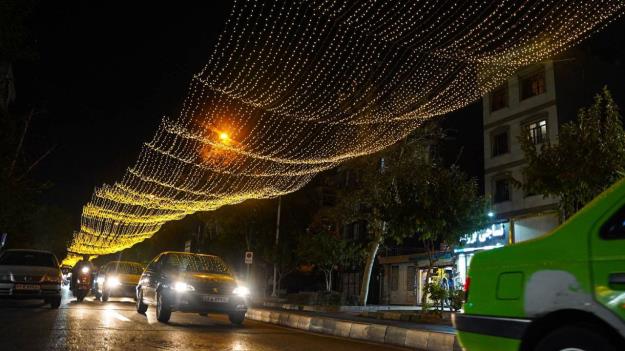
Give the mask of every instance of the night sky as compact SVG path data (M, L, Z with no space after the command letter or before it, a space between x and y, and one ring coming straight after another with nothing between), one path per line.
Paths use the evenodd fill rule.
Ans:
M47 113L37 116L33 123L33 131L43 135L49 145L57 145L56 149L37 169L37 176L55 185L47 195L48 200L70 211L78 226L82 204L89 200L95 186L120 178L125 168L134 162L142 143L150 139L162 117L175 115L185 94L191 76L205 64L230 9L230 1L193 2L176 8L151 2L142 6L133 2L125 2L123 6L109 2L79 2L73 3L41 2L35 8L30 25L38 58L31 62L18 63L15 68L18 104L43 106Z
M53 182L54 186L46 195L46 201L56 204L71 213L78 230L81 208L89 199L95 187L119 179L127 167L133 164L142 143L150 139L163 115L176 116L192 75L205 64L230 10L231 1L190 2L182 6L167 6L153 2L142 4L127 1L122 5L109 2L41 2L35 8L27 25L31 28L35 51L38 57L30 62L18 62L15 67L18 103L21 107L36 105L46 110L33 121L33 131L48 145L57 144L56 150L37 168L36 177ZM482 110L479 102L445 118L445 127L452 129L452 143L456 150L464 148L461 164L470 175L479 176L483 169L482 154ZM596 40L603 41L616 31L622 35L624 25L622 19Z

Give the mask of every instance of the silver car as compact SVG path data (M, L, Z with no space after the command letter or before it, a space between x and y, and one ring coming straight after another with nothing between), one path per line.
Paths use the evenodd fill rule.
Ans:
M42 299L53 308L58 308L61 303L61 291L62 275L57 258L53 253L47 251L10 249L0 253L0 298L27 299Z

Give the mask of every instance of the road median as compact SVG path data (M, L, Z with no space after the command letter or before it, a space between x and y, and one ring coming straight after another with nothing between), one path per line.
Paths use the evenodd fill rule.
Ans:
M248 319L294 328L311 332L360 340L406 347L417 350L432 351L449 351L462 350L453 332L436 331L398 325L390 325L381 322L377 323L345 319L338 317L321 316L304 312L274 310L262 308L250 308L246 315Z

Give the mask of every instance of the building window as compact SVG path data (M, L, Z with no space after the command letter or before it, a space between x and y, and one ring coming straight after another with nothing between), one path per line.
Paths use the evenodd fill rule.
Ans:
M494 193L494 202L497 203L505 202L510 200L510 181L506 177L501 179L497 179L494 183L495 192Z
M542 119L529 123L527 126L530 140L536 145L544 143L548 139L547 126L547 119Z
M414 291L415 288L416 290L416 267L414 266L409 266L407 267L406 286L406 290L409 291Z
M546 90L545 81L545 72L543 68L541 70L521 78L520 80L521 94L521 100L527 99L536 96L543 94Z
M393 291L397 291L399 286L399 266L392 266L391 269L391 290Z
M492 112L508 107L508 92L507 85L505 85L492 92L490 97L491 99L491 112Z
M498 156L509 152L508 132L507 130L501 131L492 135L491 143L492 141L492 157Z

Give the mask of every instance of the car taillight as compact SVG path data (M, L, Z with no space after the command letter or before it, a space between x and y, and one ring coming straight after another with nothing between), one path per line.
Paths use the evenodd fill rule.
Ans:
M468 298L471 281L471 279L468 275L465 279L464 289L465 297L465 302Z

